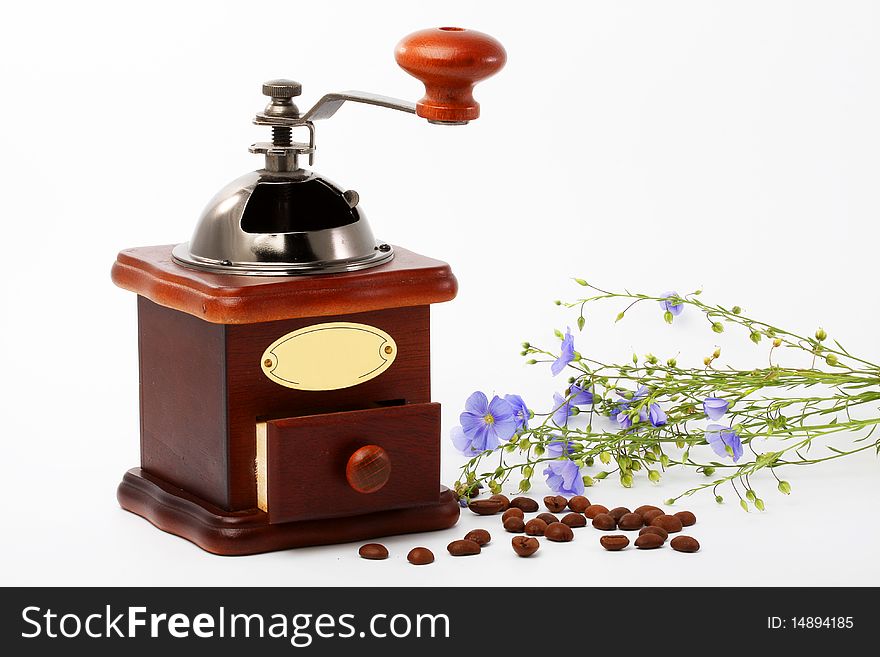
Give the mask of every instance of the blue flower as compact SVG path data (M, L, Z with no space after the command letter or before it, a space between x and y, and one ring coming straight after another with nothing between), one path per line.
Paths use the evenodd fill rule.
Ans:
M556 458L564 456L568 456L574 453L574 447L567 441L560 439L549 442L546 446L546 453L550 456Z
M553 411L552 419L558 426L562 427L567 425L568 417L574 414L571 403L569 399L557 393L553 393L553 408L557 410Z
M633 420L627 409L623 409L615 416L619 426L622 430L630 429L633 425ZM638 412L639 422L645 422L648 418L648 414L645 408L641 407Z
M517 421L514 409L509 402L495 395L490 402L484 393L477 391L468 398L465 405L466 410L460 415L461 429L463 437L454 430L452 435L453 441L462 453L469 451L478 453L487 450L494 450L503 442L507 441L515 434L517 427Z
M562 341L560 355L551 366L551 373L555 376L562 372L565 367L574 360L574 343L570 328L567 328L565 335Z
M543 472L546 478L546 482L550 489L558 494L571 496L584 494L584 485L582 475L579 467L572 460L565 460L559 460L550 462Z
M667 422L667 416L658 403L652 403L649 408L648 417L653 427L659 427L665 425Z
M712 424L707 427L705 438L715 453L722 457L732 456L734 462L738 461L743 453L743 449L740 437L732 428L720 425Z
M670 312L673 316L677 316L681 314L684 307L684 303L680 301L675 303L675 299L681 299L677 292L673 291L669 291L661 294L661 299L660 304L664 311Z
M729 407L729 402L718 397L710 396L705 399L703 403L703 409L708 418L712 420L718 420L726 413Z
M475 448L473 444L474 440L465 434L461 426L455 426L451 431L450 437L456 449L463 455L467 457L472 457L481 453L481 450Z
M570 403L576 405L589 405L594 403L594 396L592 392L585 390L574 384L572 384L568 391L570 398Z
M521 396L513 394L505 395L504 400L508 402L514 410L514 414L517 424L516 432L527 429L528 429L528 421L530 417L530 412Z

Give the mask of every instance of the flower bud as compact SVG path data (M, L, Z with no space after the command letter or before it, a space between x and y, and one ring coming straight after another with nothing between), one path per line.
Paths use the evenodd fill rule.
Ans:
M521 356L525 356L528 355L529 352L526 350L522 350L520 353Z
M720 358L721 353L721 349L720 348L716 348L714 351L712 356L714 360L715 359Z
M559 339L563 339L564 337L563 333L558 329L554 329L554 335Z
M523 349L529 349L531 346L529 342L528 341L524 341L521 345Z
M516 450L517 446L516 444L508 444L504 446L504 452L509 453L510 453Z
M593 486L595 482L594 482L593 478L587 475L586 475L582 477L582 479L584 486L589 487Z
M488 484L489 489L493 494L497 494L501 492L501 486L496 480L491 480Z
M581 412L579 408L575 406L571 406L569 410L571 416L573 416L577 415Z
M706 477L711 476L715 473L716 469L715 468L711 466L706 466L708 467L703 468L703 473Z
M560 306L562 302L560 301L562 300L554 300L554 304L558 306Z
M707 366L711 365L712 360L709 357L705 357L703 360L704 365Z
M789 482L783 480L778 483L778 490L782 493L788 495L791 493L791 487Z
M630 488L633 484L633 480L632 475L628 474L622 474L620 478L620 482L622 486L626 488Z
M535 455L538 456L542 456L545 452L545 448L541 445L536 445L534 449Z
M522 471L523 476L527 478L531 477L533 474L533 469L532 467L527 465L523 467L521 471Z
M537 363L537 360L533 359L530 359L526 361L526 364L531 365L533 365Z
M529 481L526 479L524 479L520 481L519 486L519 490L523 492L527 492L530 489L531 485Z
M584 462L587 467L592 467L595 462L594 457L590 456L586 458Z
M635 472L639 471L643 468L642 467L641 463L638 461L633 461L631 465L631 470Z
M573 353L573 360L576 362L581 360L582 359L582 355L579 352L575 351Z
M741 499L740 502L740 504L741 508L747 512L749 511L747 502L746 501Z
M712 325L712 331L719 334L724 332L724 327L722 323L718 322L714 322Z
M750 489L746 491L746 497L750 502L754 502L757 498L756 495L753 490Z
M654 355L650 353L646 355L646 361L651 364L655 364L658 362L658 358Z
M606 471L601 471L595 475L594 479L599 480L601 480L606 479L609 473Z
M758 498L756 498L754 502L755 505L758 510L763 511L765 510L765 505L762 499Z
M585 319L583 316L579 316L577 320L577 326L579 330L583 330L583 329L585 325Z
M815 337L819 342L824 341L827 337L827 333L821 328L819 328L815 333Z
M609 464L611 459L609 454L606 452L601 452L599 456L600 461L604 464L607 465Z
M669 358L666 363L668 367L673 368L677 367L677 360L674 358Z
M752 331L750 334L750 338L752 342L756 344L760 343L762 337L760 333L756 331Z
M634 353L632 356L632 360L634 364L637 364L638 362L638 358L637 354Z
M648 476L649 480L655 483L659 482L661 478L660 472L656 470L648 470Z
M666 454L662 454L660 457L660 462L663 467L666 468L669 466L669 458Z
M580 278L574 278L575 282L582 286L587 286L588 284L589 283L585 280Z
M772 343L774 348L780 347L782 344L782 340L779 338L774 338L773 343Z
M716 495L715 498L716 503L721 504L724 502L723 497L720 495Z
M833 354L828 354L830 355L826 356L825 361L829 366L834 366L838 365L838 358Z
M668 324L672 324L673 322L674 317L672 313L673 312L666 310L663 315L664 321Z
M525 437L524 437L520 440L519 444L519 448L524 451L528 449L530 444L529 438Z
M702 293L702 289L698 289L692 293L693 295L698 296Z
M617 316L615 320L615 322L618 322L624 318L625 314L624 312L620 312Z
M733 315L734 314L738 315L742 313L742 308L739 306L737 305L732 308Z

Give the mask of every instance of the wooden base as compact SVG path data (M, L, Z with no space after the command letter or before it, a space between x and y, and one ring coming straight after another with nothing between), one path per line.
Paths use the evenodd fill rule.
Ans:
M377 512L351 517L268 524L268 514L257 509L235 512L225 511L193 496L181 489L150 475L138 467L127 471L117 490L117 498L122 508L143 517L160 529L189 540L210 553L227 556L247 555L291 548L350 542L392 535L445 529L457 524L460 508L452 492L442 486L438 503L414 508Z

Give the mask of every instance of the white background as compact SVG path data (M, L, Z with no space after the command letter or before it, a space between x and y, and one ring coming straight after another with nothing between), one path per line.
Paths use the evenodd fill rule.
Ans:
M3 182L0 350L2 499L0 579L5 584L479 585L498 584L880 584L876 511L880 486L877 459L871 454L786 474L795 492L785 499L764 479L757 482L769 508L761 515L700 496L679 507L696 511L702 552L604 553L592 528L580 529L573 544L545 545L534 559L516 561L498 519L464 518L455 530L387 539L393 558L369 563L356 557L357 545L330 546L239 558L216 558L118 508L114 493L122 472L138 463L135 297L110 283L109 268L121 247L186 241L203 204L227 181L262 165L246 148L265 135L249 121L264 104L259 84L267 78L290 76L304 83L303 108L325 92L357 88L417 100L421 86L396 67L391 52L399 37L422 27L455 24L491 32L508 47L508 68L476 90L484 116L466 128L437 128L407 115L352 105L319 127L317 170L359 192L378 236L451 263L462 285L458 299L433 310L434 398L444 404L444 482L454 481L461 460L445 439L470 391L521 392L534 407L545 408L560 381L522 365L518 345L523 338L553 346L552 329L575 321L550 302L581 292L568 278L580 275L602 285L656 292L704 287L707 299L744 306L749 314L810 334L819 324L855 352L879 362L877 256L880 161L880 10L872 2L340 2L265 2L18 3L6 8L0 28L0 178ZM766 352L739 335L714 336L695 316L668 328L651 308L612 328L616 307L591 317L578 350L609 361L648 351L696 364L718 343L733 361L747 367L766 362ZM588 494L608 506L659 502L695 482L693 473L675 473L656 486L641 480L629 491L608 480ZM454 560L444 553L445 544L474 526L487 526L497 538L481 557ZM433 548L439 560L423 569L407 565L404 553L415 544Z

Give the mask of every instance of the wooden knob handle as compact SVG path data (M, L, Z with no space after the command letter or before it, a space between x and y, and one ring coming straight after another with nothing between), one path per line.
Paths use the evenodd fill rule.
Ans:
M359 493L372 493L381 489L388 481L391 471L391 461L387 452L382 448L376 445L367 445L355 451L348 460L346 467L346 478L350 486Z
M501 44L491 36L477 31L454 27L441 27L422 30L411 34L401 40L395 49L395 60L405 71L422 81L425 86L425 95L416 105L416 114L433 122L450 123L461 123L476 119L480 114L480 106L473 96L473 89L476 83L498 72L506 62L506 52Z

